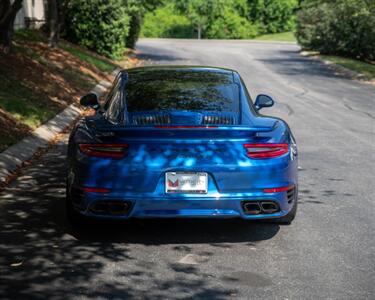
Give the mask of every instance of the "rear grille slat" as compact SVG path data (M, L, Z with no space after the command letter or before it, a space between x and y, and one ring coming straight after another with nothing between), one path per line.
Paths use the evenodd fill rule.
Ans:
M154 115L145 115L133 116L132 119L132 123L135 125L161 125L170 124L170 119L169 115L162 115L156 114Z
M288 203L290 203L294 200L295 196L295 188L293 188L287 191L287 199Z
M202 120L202 124L207 125L234 125L235 121L233 117L231 116L215 116L205 115Z

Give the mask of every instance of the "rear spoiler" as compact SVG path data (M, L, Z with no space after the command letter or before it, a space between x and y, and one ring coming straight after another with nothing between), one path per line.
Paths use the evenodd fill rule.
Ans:
M269 127L256 127L234 126L188 126L190 127L182 126L124 126L120 127L116 126L107 127L97 127L94 134L98 137L102 137L121 136L125 138L136 139L175 139L209 139L248 138L251 136L255 136L259 133L265 133L273 131L276 125Z
M133 131L137 132L144 131L176 131L174 130L183 131L198 131L203 129L207 130L218 131L227 130L232 131L236 131L255 132L253 133L262 132L269 132L274 130L278 122L274 122L273 126L254 127L244 126L196 126L174 125L166 125L144 126L146 125L138 126L114 126L96 127L95 130L102 132L114 132Z

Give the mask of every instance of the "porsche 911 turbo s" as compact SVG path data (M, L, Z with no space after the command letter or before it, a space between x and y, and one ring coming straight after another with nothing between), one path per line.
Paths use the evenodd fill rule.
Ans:
M266 95L258 95L253 102L239 74L235 70L209 67L177 66L152 66L123 70L118 74L105 102L101 105L97 96L91 93L81 98L81 104L96 110L95 115L83 117L73 129L69 139L68 158L67 193L66 205L68 217L74 221L90 218L110 219L187 217L192 218L222 218L237 217L254 220L268 219L281 223L290 224L296 215L298 186L297 177L297 149L295 140L287 123L279 118L264 116L258 113L261 108L273 106L274 100Z

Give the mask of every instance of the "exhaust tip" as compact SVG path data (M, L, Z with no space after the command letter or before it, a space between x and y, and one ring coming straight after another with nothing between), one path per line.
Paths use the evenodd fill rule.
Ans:
M262 210L265 214L271 214L279 211L279 207L277 203L272 201L263 201L259 203L261 204L260 205Z
M244 203L243 204L243 209L245 213L245 214L256 215L261 213L261 208L259 204L260 203L254 202L246 202Z

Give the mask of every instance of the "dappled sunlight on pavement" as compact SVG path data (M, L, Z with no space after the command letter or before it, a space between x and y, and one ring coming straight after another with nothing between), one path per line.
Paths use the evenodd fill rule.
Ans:
M245 284L270 284L271 280L254 273L238 274L229 270L219 278L210 272L210 268L204 267L213 263L220 268L220 263L214 258L217 252L227 252L240 245L249 248L249 257L255 254L256 245L259 241L270 239L278 233L279 227L275 225L246 223L239 220L143 220L109 223L88 223L85 227L74 229L65 221L65 210L64 206L66 165L65 161L66 137L46 154L22 171L19 177L8 186L0 195L1 222L0 227L0 278L0 298L5 299L67 299L82 296L111 297L138 297L142 295L146 298L161 299L175 295L179 297L189 296L198 299L214 298L219 299L237 295L235 286L240 280Z

